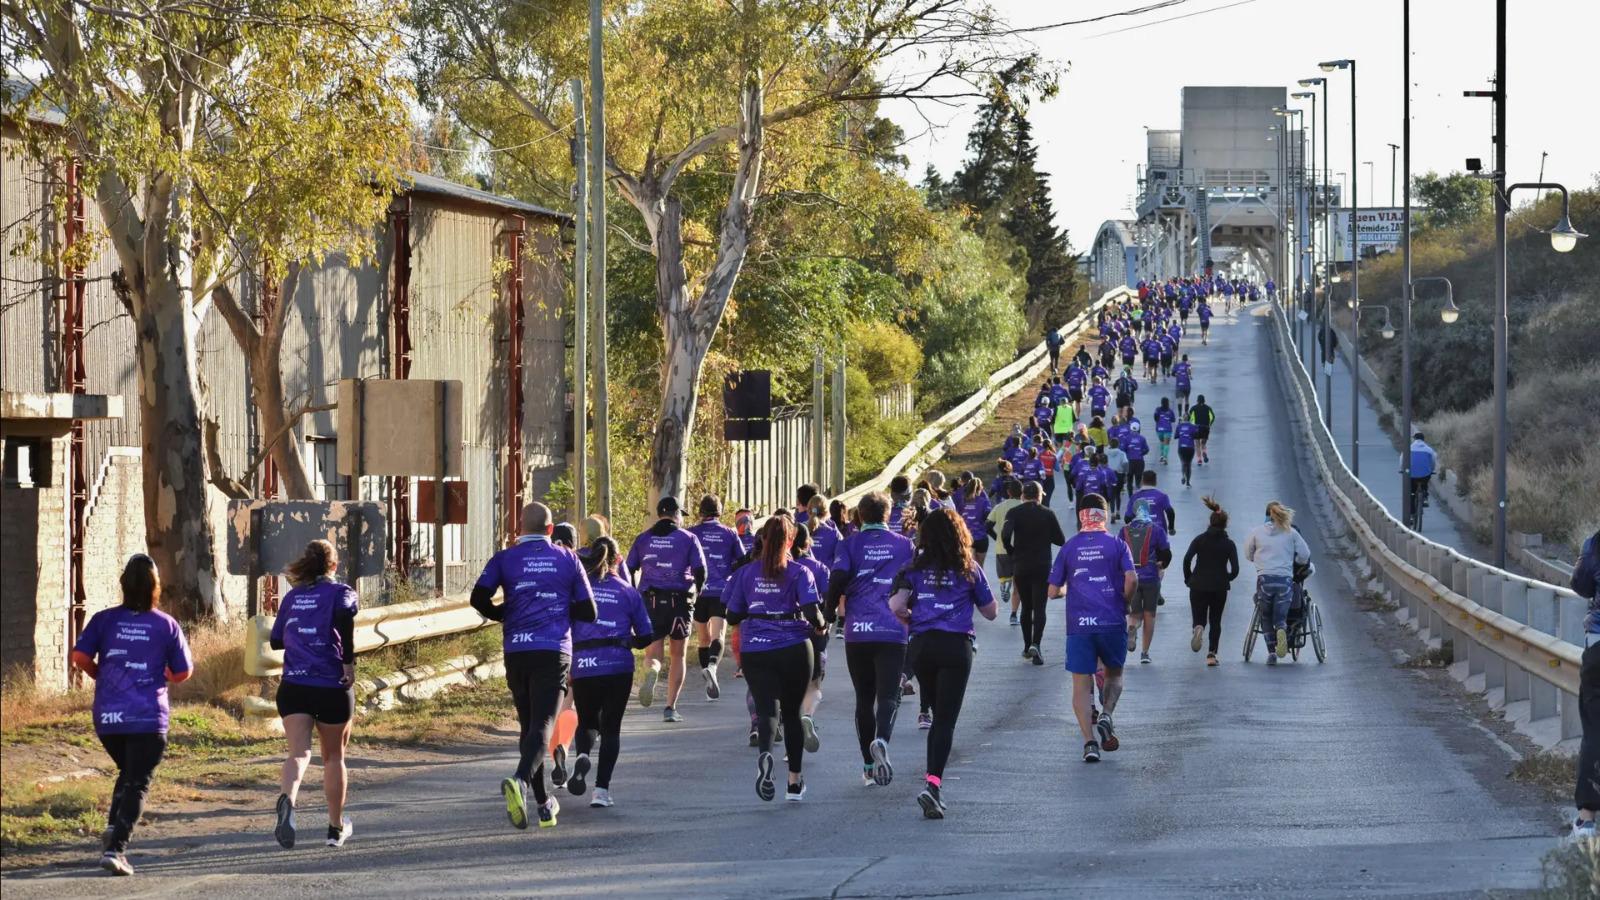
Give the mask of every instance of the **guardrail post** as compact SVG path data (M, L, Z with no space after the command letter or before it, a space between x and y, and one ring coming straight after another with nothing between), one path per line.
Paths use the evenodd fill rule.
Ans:
M1554 590L1534 585L1526 585L1527 625L1542 633L1554 635L1559 630L1557 597ZM1535 720L1559 715L1559 689L1545 681L1537 679L1530 683L1531 717Z

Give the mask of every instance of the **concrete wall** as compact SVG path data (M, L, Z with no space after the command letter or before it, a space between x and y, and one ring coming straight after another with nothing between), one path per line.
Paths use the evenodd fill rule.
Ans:
M1278 153L1275 143L1269 140L1269 127L1282 121L1272 113L1272 107L1286 104L1286 89L1281 87L1241 87L1192 86L1182 89L1182 145L1183 167L1187 169L1234 170L1261 170L1275 183Z

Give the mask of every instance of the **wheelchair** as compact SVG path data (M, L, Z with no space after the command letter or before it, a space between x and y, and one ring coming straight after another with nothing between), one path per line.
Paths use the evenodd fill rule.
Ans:
M1311 564L1296 564L1293 580L1291 604L1286 623L1290 658L1297 662L1308 641L1318 662L1326 662L1326 648L1322 627L1322 617L1316 603L1305 586L1306 581L1314 570ZM1274 640L1270 619L1263 620L1263 607L1258 597L1253 597L1253 610L1243 649L1244 662L1249 662L1259 636L1269 643Z

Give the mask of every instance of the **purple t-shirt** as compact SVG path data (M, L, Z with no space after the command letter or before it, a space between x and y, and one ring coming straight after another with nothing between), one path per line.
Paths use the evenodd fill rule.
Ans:
M973 609L990 605L995 601L984 573L976 565L966 573L913 568L908 566L896 576L894 590L910 590L911 636L931 631L941 631L973 635Z
M169 709L166 670L179 673L192 669L192 660L183 630L172 617L158 610L137 612L119 606L93 615L73 648L98 662L93 705L93 718L97 734L164 734L168 731Z
M704 595L710 597L721 597L735 562L747 552L736 531L732 528L714 519L708 519L688 528L700 543L705 563L705 576Z
M1037 458L1024 458L1016 468L1017 474L1023 481L1043 481L1043 463Z
M631 547L626 559L627 566L639 576L638 588L642 591L657 589L671 591L690 591L694 585L694 570L706 570L706 559L700 542L692 532L675 526L661 534L656 526L639 535Z
M1133 563L1127 547L1117 538L1102 531L1085 531L1073 535L1059 551L1050 573L1049 585L1066 588L1066 631L1068 635L1120 633L1125 629L1126 603L1123 593L1126 572L1133 570Z
M1150 535L1143 563L1133 553L1134 549L1129 536L1129 528L1132 523L1123 527L1117 537L1128 547L1135 566L1139 582L1160 582L1162 574L1157 551L1164 549L1170 550L1170 542L1164 526L1152 518L1150 522Z
M973 541L987 540L986 522L993 505L987 495L979 492L975 497L964 498L964 502L961 506L961 516L968 529Z
M1091 401L1091 410L1097 413L1103 413L1106 407L1109 390L1102 384L1097 384L1089 388L1088 395Z
M1087 374L1083 367L1074 363L1065 370L1065 380L1070 388L1081 389L1084 385Z
M807 605L820 603L814 576L807 567L792 561L777 580L763 576L761 563L758 559L742 567L733 574L723 598L729 613L753 615L742 622L740 630L741 653L777 650L807 641L812 631L811 625L801 618L770 619L753 617L757 614L793 614Z
M1158 407L1154 414L1154 418L1158 434L1161 433L1171 434L1176 420L1176 411L1169 407Z
M1126 453L1130 461L1142 461L1148 454L1150 449L1148 442L1141 433L1132 432L1131 427L1125 438L1120 444L1120 448Z
M1190 422L1182 422L1176 427L1175 434L1178 447L1182 449L1194 449L1198 426Z
M790 557L792 561L801 565L811 573L818 593L819 603L830 577L830 567L809 551L804 555Z
M634 672L635 663L629 640L633 636L652 635L652 626L641 593L616 574L609 574L594 584L592 589L597 611L595 622L573 622L572 637L574 644L580 645L589 641L610 641L607 645L574 649L571 673L573 679L603 676Z
M293 588L284 596L274 622L271 636L274 643L281 643L284 649L283 682L310 687L341 688L345 650L341 634L335 626L336 621L352 619L359 609L357 592L349 586L326 578L321 578L312 583Z
M571 605L592 599L593 593L576 553L539 536L524 539L490 558L475 587L504 591L503 649L506 653L543 650L556 650L571 655Z
M1157 488L1147 487L1135 491L1130 497L1124 512L1124 519L1131 521L1139 517L1141 510L1154 522L1165 523L1167 514L1172 508L1169 498Z
M810 555L826 569L830 567L842 537L837 528L831 521L824 519L813 530L811 536ZM826 583L826 575L817 581L819 591L824 590Z
M868 527L839 544L832 570L848 572L851 577L845 589L846 641L905 643L907 639L907 629L891 612L888 603L896 575L912 561L916 552L911 542L903 536L883 528Z

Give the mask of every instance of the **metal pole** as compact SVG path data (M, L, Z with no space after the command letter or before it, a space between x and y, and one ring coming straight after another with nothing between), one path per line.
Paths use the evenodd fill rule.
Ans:
M575 345L573 353L573 385L574 403L573 418L575 441L575 516L580 523L588 516L588 467L587 463L588 371L588 224L587 193L588 165L584 108L585 102L581 80L574 78L569 83L574 112L573 162L575 177L573 192L575 220L575 250L573 276L575 300L574 319Z
M832 420L833 418L833 494L841 493L847 488L846 480L847 476L845 458L847 421L846 416L846 358L844 348L841 343L838 360L834 375Z
M811 419L811 476L808 480L819 486L826 485L825 441L824 437L825 421L825 392L823 356L820 347L814 354L813 383L813 407Z
M1399 148L1398 144L1391 143L1387 145L1391 148L1391 208L1396 204L1396 174L1397 172L1395 162L1396 158L1396 154ZM1406 89L1409 90L1409 84ZM1406 0L1407 4L1410 1Z
M1507 544L1507 462L1508 440L1507 402L1508 369L1507 229L1509 199L1506 194L1507 144L1506 34L1507 18L1506 0L1496 0L1495 142L1495 165L1493 176L1495 211L1495 310L1493 326L1493 389L1494 411L1493 440L1493 549L1495 566L1503 568L1506 564Z
M1308 220L1308 235L1312 252L1310 256L1310 286L1308 298L1313 312L1315 308L1317 263L1316 246L1316 220L1317 205L1313 202ZM1318 114L1316 93L1312 91L1309 97L1312 107L1312 125L1310 139L1312 200L1316 201L1316 137L1318 129ZM1314 348L1310 346L1302 347L1307 358L1307 370L1314 375L1313 365L1315 358ZM1321 126L1326 130L1326 122Z
M1329 154L1329 143L1331 108L1328 101L1328 82L1326 77L1319 79L1323 95L1323 159L1324 163L1323 178L1324 206L1323 224L1325 261L1323 314L1323 342L1322 355L1324 378L1324 413L1325 425L1331 430L1332 406L1332 275L1335 264L1331 239L1331 216L1329 174L1331 167L1331 158Z
M613 518L611 466L609 450L609 407L607 361L607 289L606 285L607 223L605 188L606 166L605 87L602 51L602 0L590 0L589 27L589 67L591 102L590 201L592 206L590 252L590 269L593 324L593 361L596 417L595 458L599 511L609 520Z
M1352 382L1351 391L1351 472L1359 479L1360 339L1359 245L1358 238L1358 200L1357 179L1354 172L1354 162L1357 158L1357 129L1356 62L1353 58L1350 62L1351 90L1351 142L1352 164L1351 191L1351 241L1352 255L1351 278L1351 297L1353 308L1351 340L1352 346L1351 377Z
M1403 113L1402 136L1405 179L1402 214L1402 249L1403 253L1402 284L1402 368L1401 489L1403 518L1408 525L1415 521L1410 488L1411 470L1409 446L1412 432L1413 398L1411 347L1413 289L1411 223L1411 178L1410 129L1411 125L1410 44L1410 0L1403 0L1402 8L1403 22Z

